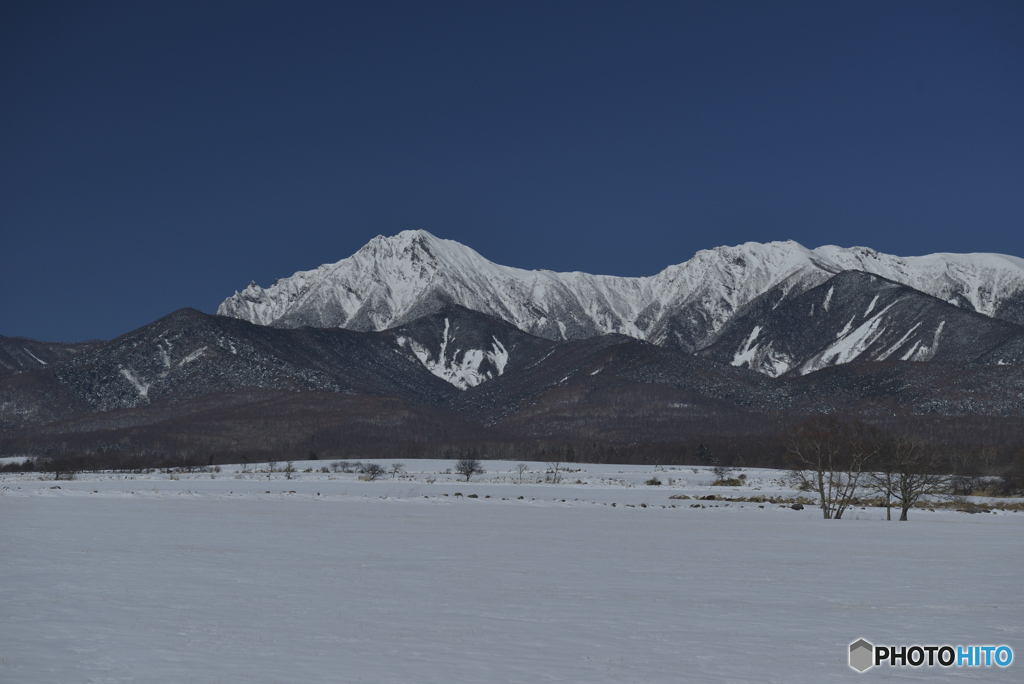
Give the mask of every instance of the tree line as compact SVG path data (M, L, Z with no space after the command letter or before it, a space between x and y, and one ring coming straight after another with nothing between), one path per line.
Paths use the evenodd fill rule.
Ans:
M930 447L919 440L902 435L888 436L864 424L823 417L799 425L791 435L787 451L787 459L801 489L816 492L824 519L840 519L849 506L858 500L858 492L866 491L884 500L887 520L891 520L893 507L899 507L899 520L907 521L909 510L924 498L934 495L969 495L978 485L973 457L960 453L951 458L943 458L943 452ZM1022 493L1020 474L1024 460L1019 456L1000 477L999 488L1006 494Z

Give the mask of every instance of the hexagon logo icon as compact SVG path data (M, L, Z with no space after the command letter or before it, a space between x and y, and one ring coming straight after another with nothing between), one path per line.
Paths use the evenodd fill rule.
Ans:
M862 638L850 644L849 663L851 667L859 672L863 672L873 666L874 646Z

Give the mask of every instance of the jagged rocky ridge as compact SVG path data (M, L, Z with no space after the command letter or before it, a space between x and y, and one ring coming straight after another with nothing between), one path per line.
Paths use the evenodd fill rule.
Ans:
M404 324L452 303L502 319L527 333L554 340L579 339L612 332L693 352L714 342L725 324L762 296L777 302L799 295L844 271L859 270L898 282L967 310L1024 325L1024 259L996 254L938 254L903 259L860 247L846 249L830 246L809 250L794 242L753 243L698 252L692 259L651 277L633 278L524 270L498 265L458 242L439 239L424 231L406 231L392 237L376 237L350 258L280 279L265 290L254 283L222 302L217 313L275 327L343 327L355 330L381 330Z

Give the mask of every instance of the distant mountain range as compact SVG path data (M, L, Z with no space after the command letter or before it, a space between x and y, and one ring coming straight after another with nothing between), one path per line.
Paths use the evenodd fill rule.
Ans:
M34 452L61 444L102 451L138 448L231 453L306 448L329 442L335 452L403 447L417 453L458 440L578 440L625 445L684 442L737 433L762 441L804 415L847 414L871 422L929 424L931 415L975 423L981 419L1020 425L1024 402L1024 259L988 254L893 257L862 248L823 247L810 251L793 242L717 247L647 279L519 270L494 264L465 246L417 230L375 239L350 258L284 279L265 289L254 284L222 302L215 317L185 308L114 340L66 345L0 336L0 453Z
M939 254L901 259L865 248L822 247L811 251L794 242L740 245L699 252L689 261L643 279L523 270L497 265L457 242L439 239L424 231L407 231L392 237L376 237L349 259L284 278L265 289L253 284L223 301L217 313L272 327L339 327L363 331L377 331L403 325L453 304L498 318L527 333L550 340L582 339L616 333L689 352L708 350L708 356L774 376L806 372L859 359L924 360L950 358L1010 363L1019 360L1024 321L1024 259L996 254ZM485 355L499 353L484 345L471 348Z

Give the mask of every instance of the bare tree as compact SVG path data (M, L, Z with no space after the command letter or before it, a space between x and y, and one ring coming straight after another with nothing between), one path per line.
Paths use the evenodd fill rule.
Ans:
M885 499L886 519L891 521L891 506L897 478L898 464L901 457L900 452L908 446L908 441L901 439L881 443L870 465L870 470L865 473L864 485L869 489L877 493Z
M389 471L393 480L397 474L404 472L404 463L392 463L390 467Z
M515 468L518 474L519 484L522 484L522 478L524 473L528 470L529 466L525 463L518 463Z
M58 456L58 457L46 459L40 462L41 469L45 471L53 473L54 480L76 480L76 473L84 469L83 459L65 456Z
M915 465L899 473L895 497L901 505L900 521L908 521L908 510L915 505L924 495L943 493L947 490L950 476L934 470L936 464L929 459L922 459Z
M561 478L560 469L561 461L547 462L549 478L551 483L555 484L559 483Z
M375 463L371 463L362 467L362 473L368 477L368 479L372 481L386 474L387 471L381 466Z
M485 472L482 467L479 460L472 458L464 458L457 461L455 468L456 472L465 477L467 482L468 482L473 474L479 473L481 474Z
M958 496L967 496L973 493L978 484L978 478L973 474L977 473L975 453L965 450L955 450L950 455L948 460L951 467L951 475L948 484L952 494Z
M723 465L716 465L713 469L713 473L716 479L714 483L723 483L732 479L732 469Z
M978 454L978 459L983 467L983 473L988 474L990 473L998 458L998 450L992 447L983 447Z
M896 463L896 476L894 484L893 497L901 506L900 521L908 521L908 512L923 496L946 493L955 476L941 471L941 462L936 454L925 449L917 442L908 441L898 455Z
M871 463L872 472L865 473L867 486L886 498L887 520L891 520L891 507L894 502L901 506L900 522L908 520L908 512L924 495L947 493L956 476L940 471L941 460L933 453L926 450L919 442L903 437L880 444Z
M863 425L838 422L834 417L809 421L799 426L789 444L787 455L796 470L802 488L817 491L824 519L839 519L854 498L864 465L876 450L876 442L870 439Z
M288 460L284 469L284 472L286 476L286 479L291 480L292 476L295 471L294 464L292 460Z

